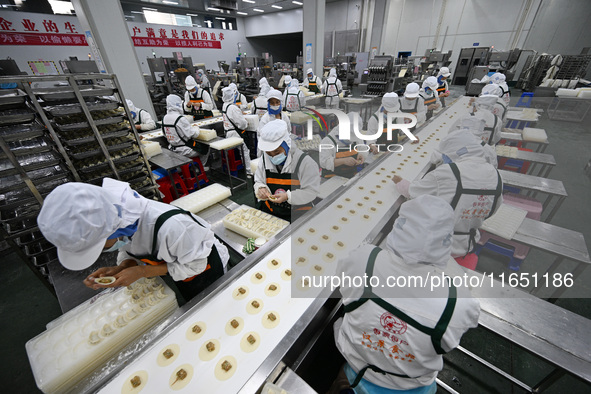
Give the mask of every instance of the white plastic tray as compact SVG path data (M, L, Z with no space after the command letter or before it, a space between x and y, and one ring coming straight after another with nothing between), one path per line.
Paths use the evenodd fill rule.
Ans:
M185 210L196 213L213 205L231 196L231 189L220 184L212 184L185 196L171 202L171 204Z

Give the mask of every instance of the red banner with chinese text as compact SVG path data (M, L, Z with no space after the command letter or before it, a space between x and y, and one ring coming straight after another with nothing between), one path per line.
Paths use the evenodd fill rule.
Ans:
M45 45L68 46L87 46L87 42L83 34L53 34L14 32L0 32L0 45Z
M149 38L137 37L132 37L134 46L147 47L169 47L202 48L221 49L221 41L212 41L184 39Z

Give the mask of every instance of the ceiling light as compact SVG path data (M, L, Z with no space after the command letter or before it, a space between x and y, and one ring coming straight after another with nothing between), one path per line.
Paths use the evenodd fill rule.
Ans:
M272 6L271 4L272 7L277 9L281 9L284 7L278 6L273 4Z
M256 1L248 0L241 0L244 2L250 3L254 4L255 2Z
M247 13L243 12L237 12L237 14L242 15L249 15Z
M260 9L254 8L253 7L253 11L259 12L263 12L265 11Z
M155 12L159 11L157 9L142 7L143 10L153 11Z
M131 11L131 13L142 14L144 13L140 11Z
M212 7L208 7L207 10L218 11L220 11L220 9Z
M163 0L162 3L165 4L174 5L178 5L179 3L177 2L165 0Z
M190 16L198 17L200 15L188 13L185 15Z
M224 20L227 18L217 17L215 19L220 20Z
M293 4L299 5L303 5L303 3L298 1L292 1Z

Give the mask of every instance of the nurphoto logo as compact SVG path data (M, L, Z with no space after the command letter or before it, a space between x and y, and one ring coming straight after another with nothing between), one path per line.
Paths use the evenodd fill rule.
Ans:
M386 124L383 125L383 118L377 121L382 123L378 125L378 131L373 134L362 134L359 128L359 114L355 114L353 123L352 125L347 114L342 111L335 109L317 109L303 108L310 112L303 112L310 116L307 123L307 139L313 139L313 119L322 128L323 123L328 133L328 125L322 115L331 114L336 115L339 122L338 137L342 142L351 140L351 131L360 141L375 141L382 136L383 132L387 134L387 140L391 142L394 130L399 130L407 136L412 141L419 140L410 131L417 123L417 119L414 114L406 113L388 113L386 119ZM379 152L382 145L390 152L401 152L404 146L397 144L373 144ZM349 151L366 152L370 150L370 146L363 144L350 144L348 147ZM347 150L346 147L335 146L332 144L320 144L319 150L328 149ZM411 120L407 123L404 123L408 120ZM403 123L394 123L398 122L402 121Z

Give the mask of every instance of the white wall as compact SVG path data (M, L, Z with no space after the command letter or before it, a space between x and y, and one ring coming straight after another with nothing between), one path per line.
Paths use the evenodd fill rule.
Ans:
M360 21L362 0L342 0L336 2L326 3L325 20L325 32L351 30L359 30Z
M579 54L582 48L591 44L591 1L587 0L504 0L447 0L440 29L440 33L434 46L435 35L444 0L392 0L388 2L381 44L377 51L396 55L400 51L411 51L413 55L423 55L426 49L434 47L445 52L453 50L451 69L454 69L461 47L472 47L475 42L482 46L494 46L495 50L506 51L514 47L542 52L568 54ZM529 2L530 7L525 18L521 32L518 26Z
M279 12L268 14L263 14L246 18L240 18L244 20L244 31L246 37L253 37L277 34L283 34L299 32L303 32L303 8Z
M186 56L191 56L195 63L205 63L207 68L217 70L217 60L224 60L229 63L235 60L238 53L237 43L241 42L241 51L251 55L255 55L253 46L245 39L243 18L237 18L237 30L197 29L218 34L223 31L225 38L222 42L222 49L214 49L159 47L153 48L157 56L171 57L173 52L180 50ZM36 60L54 61L60 70L58 60L67 60L71 56L77 56L79 60L88 60L89 46L47 46L25 45L0 45L0 58L5 59L9 57L15 60L21 70L31 74L27 61ZM78 33L83 34L82 28L75 16L38 14L6 11L0 11L0 17L17 21L13 27L17 28L16 23L20 24L22 18L32 17L42 20L49 17L59 25L69 21L77 26ZM134 47L143 73L149 73L146 57L152 57L152 47ZM36 27L43 33L45 33L41 23L37 23ZM152 25L152 27L171 27L163 25Z
M567 1L553 0L543 0L534 25L529 33L525 42L524 48L537 50L539 52L546 52L552 54L573 55L580 54L582 48L591 46L591 1L587 0L571 0Z

